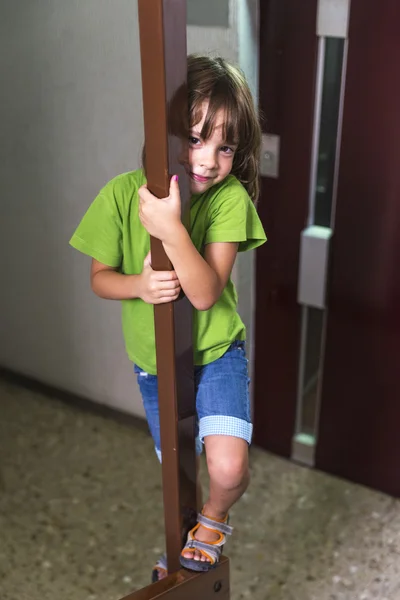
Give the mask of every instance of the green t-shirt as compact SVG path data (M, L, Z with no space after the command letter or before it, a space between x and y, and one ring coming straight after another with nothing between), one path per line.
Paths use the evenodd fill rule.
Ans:
M102 189L89 208L70 241L73 247L106 265L119 268L122 274L141 274L143 262L150 249L150 237L140 221L138 210L138 190L146 181L143 171L138 170L115 177ZM222 182L214 186L204 193L192 196L190 213L192 242L202 256L206 244L214 242L239 242L239 251L250 250L264 243L266 236L254 206L245 189L235 177L230 175ZM230 278L217 303L207 311L194 310L193 329L194 365L207 364L221 357L234 340L245 340L245 327L237 312L237 294L233 283ZM154 306L139 299L122 300L122 323L127 353L130 359L150 374L156 374L156 364L154 322Z

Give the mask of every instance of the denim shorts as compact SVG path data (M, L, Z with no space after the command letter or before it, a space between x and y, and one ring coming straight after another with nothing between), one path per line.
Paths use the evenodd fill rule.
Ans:
M213 362L203 366L195 366L195 383L197 422L196 452L200 455L205 436L213 435L224 435L242 438L250 444L252 436L252 429L249 391L248 362L246 358L245 341L234 341L223 356ZM157 454L161 461L161 450L158 398L157 376L146 373L138 366L134 365L150 431L154 441Z

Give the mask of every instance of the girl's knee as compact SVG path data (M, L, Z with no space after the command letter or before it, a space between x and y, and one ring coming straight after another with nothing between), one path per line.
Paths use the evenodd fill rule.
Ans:
M210 478L215 481L221 486L226 489L234 489L242 487L246 484L246 487L249 479L248 465L245 460L236 458L226 457L220 457L210 461L208 464Z
M213 444L209 444L207 448L207 463L210 479L218 482L218 484L227 489L234 489L248 484L249 479L248 456L248 450L247 443L243 440L238 439L236 443L231 443Z

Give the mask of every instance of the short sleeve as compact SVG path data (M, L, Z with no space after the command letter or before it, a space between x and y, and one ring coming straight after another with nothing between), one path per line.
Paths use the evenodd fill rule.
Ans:
M72 237L70 241L70 245L81 252L92 257L102 263L111 267L117 267L121 265L122 259L122 221L112 187L109 183L99 194L95 199L84 216Z
M205 240L205 244L217 242L239 242L239 252L250 250L263 244L267 240L263 227L253 204L244 187L235 179L225 188L222 188L213 200L210 210L210 222L206 232Z

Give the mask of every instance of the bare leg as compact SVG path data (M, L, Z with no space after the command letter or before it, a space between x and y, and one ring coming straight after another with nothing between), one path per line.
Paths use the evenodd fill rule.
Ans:
M202 509L203 505L203 492L201 483L200 478L200 457L197 457L196 461L197 473L197 510L199 513Z
M210 495L202 510L205 515L218 520L224 519L233 505L238 501L248 487L249 481L248 456L248 443L243 439L230 436L208 436L205 440L208 470L210 479ZM212 542L217 540L219 536L205 528L200 526L195 535L197 540L207 542ZM184 553L184 557L207 561L199 552L188 551Z

